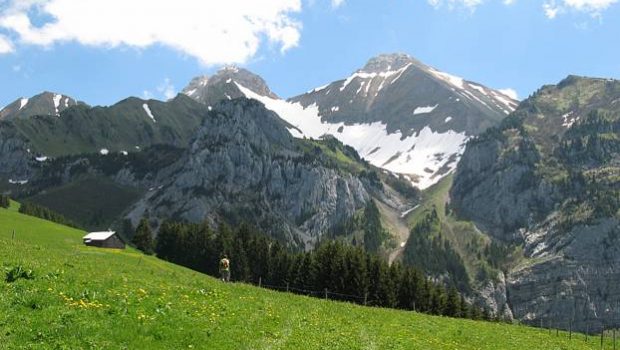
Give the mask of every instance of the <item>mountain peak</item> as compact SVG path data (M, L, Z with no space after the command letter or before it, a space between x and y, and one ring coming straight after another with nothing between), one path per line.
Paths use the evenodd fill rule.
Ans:
M232 65L221 67L213 76L209 77L205 75L193 78L189 84L183 89L182 93L200 102L205 103L210 105L224 99L231 99L245 96L239 90L237 84L249 89L262 96L266 96L272 98L278 98L269 88L266 83L261 77L246 69Z
M21 97L5 107L0 112L0 119L25 118L37 115L48 115L59 116L62 111L70 107L78 104L78 101L70 97L63 94L47 91L43 91L43 92L29 98Z
M393 53L389 54L381 54L368 60L368 61L361 71L371 73L375 72L394 71L403 68L408 65L413 64L417 64L421 63L414 58L407 54L403 53Z

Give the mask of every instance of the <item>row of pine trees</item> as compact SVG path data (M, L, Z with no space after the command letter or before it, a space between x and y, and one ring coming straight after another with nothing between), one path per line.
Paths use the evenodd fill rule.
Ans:
M244 225L232 229L224 225L215 231L207 224L191 224L166 221L161 225L156 241L153 241L148 221L143 219L137 227L132 243L147 253L156 253L159 258L214 276L219 276L219 260L224 253L231 261L231 280L256 284L291 292L376 306L412 310L432 314L477 319L490 319L489 313L485 310L472 305L453 287L447 288L443 285L431 281L419 270L396 263L391 265L375 255L366 252L361 248L348 245L338 241L321 242L312 252L293 253L278 242Z
M18 211L23 214L40 218L49 221L76 228L80 228L76 224L62 215L45 207L34 204L30 202L23 202L20 206Z
M0 194L0 207L5 208L9 208L10 206L10 199L8 195L6 195Z

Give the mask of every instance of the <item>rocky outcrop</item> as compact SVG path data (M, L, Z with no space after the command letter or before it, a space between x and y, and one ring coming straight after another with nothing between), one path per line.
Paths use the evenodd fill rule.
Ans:
M470 142L458 166L451 192L451 206L460 217L470 220L497 241L518 245L524 254L518 265L507 267L505 293L489 293L497 288L482 288L481 295L492 305L505 300L515 318L537 325L541 323L584 331L599 331L603 327L618 327L620 261L617 254L620 247L620 190L617 179L620 174L620 109L616 102L620 97L620 81L582 78L572 76L554 86L546 86L521 104L519 108L498 127L490 130Z
M10 126L4 126L0 121L0 179L5 178L7 182L9 181L13 182L17 181L22 182L28 180L33 172L34 162L34 155L30 154L27 142L16 134L14 129Z
M194 99L199 102L212 106L222 100L239 98L245 96L239 89L236 84L240 84L245 87L262 96L266 96L272 98L278 98L269 88L266 82L259 76L245 69L234 66L222 67L214 76L200 76L192 79L188 85L183 89L182 93Z
M531 224L537 219L544 216L552 209L557 198L557 189L547 181L536 176L536 165L541 157L531 139L515 136L497 137L487 134L469 143L462 160L458 165L454 182L451 191L451 206L463 216L473 221L486 232L503 241L514 241L522 238L518 230ZM512 130L507 130L502 133L510 134Z
M570 326L575 329L599 332L604 327L618 327L620 289L620 219L604 219L594 225L574 227L570 232L555 232L542 229L547 237L542 237L537 233L527 233L527 237L534 236L538 238L531 240L525 245L532 259L510 272L507 282L507 289L512 310L516 318L532 324L553 324L566 329Z
M174 165L160 172L158 179L164 186L150 193L135 206L129 216L134 222L145 214L157 219L167 217L196 222L200 222L206 219L214 223L221 222L238 223L242 221L257 223L260 228L287 242L294 242L296 246L310 247L330 228L350 217L370 199L369 189L358 177L336 168L331 168L316 161L299 147L299 141L292 137L276 114L265 109L261 103L251 100L239 99L219 104L209 114L185 155Z

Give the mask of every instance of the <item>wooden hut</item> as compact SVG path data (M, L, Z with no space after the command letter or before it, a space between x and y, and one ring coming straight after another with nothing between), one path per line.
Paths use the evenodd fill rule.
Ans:
M83 237L83 241L85 245L103 248L110 248L123 249L125 248L125 244L121 238L113 231L104 231L100 232L92 232Z

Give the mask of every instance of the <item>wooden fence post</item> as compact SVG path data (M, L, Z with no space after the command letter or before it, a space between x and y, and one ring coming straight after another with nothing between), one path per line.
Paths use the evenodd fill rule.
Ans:
M572 339L572 320L569 320L569 340Z
M286 292L289 292L289 282L287 282L286 285Z
M367 291L364 295L364 306L368 305L367 304L367 301L368 293Z
M324 289L325 299L328 299L328 292L327 288Z
M259 277L258 285L260 289L261 285L262 287L262 277Z
M15 236L15 231L13 228L12 235L12 240L14 240Z
M603 349L603 345L604 333L604 325L601 332L600 344L600 348Z
M613 349L616 350L616 329L613 329Z

